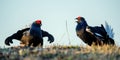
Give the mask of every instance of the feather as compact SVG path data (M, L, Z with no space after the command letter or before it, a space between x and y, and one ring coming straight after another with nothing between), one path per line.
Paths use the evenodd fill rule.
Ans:
M111 28L111 27L105 20L105 29L107 33L107 36L108 34L110 38L114 38L114 35L113 28Z
M113 37L114 33L113 34L113 29L111 29L111 28L106 22L106 28L104 28L104 27L101 23L101 26L95 26L93 27L89 26L83 17L76 18L77 20L76 33L78 37L82 40L84 40L82 41L89 45L92 45L90 44L95 43L95 45L109 44L114 45L115 44L113 39L110 37Z

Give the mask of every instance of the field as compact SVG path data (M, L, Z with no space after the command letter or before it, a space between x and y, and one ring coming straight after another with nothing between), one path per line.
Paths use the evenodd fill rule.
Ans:
M101 46L94 46L94 45L90 47L91 46L64 46L59 45L55 46L51 46L44 48L35 47L37 48L31 48L23 47L25 48L18 47L4 48L0 48L0 60L120 60L120 48L117 46L111 46L107 45Z

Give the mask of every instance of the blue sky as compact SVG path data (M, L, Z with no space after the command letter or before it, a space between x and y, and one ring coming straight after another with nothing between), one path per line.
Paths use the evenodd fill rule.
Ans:
M120 45L119 37L120 35L120 27L119 29L120 23L119 24L120 14L120 0L84 0L0 0L0 36L1 43L0 41L0 46L5 46L4 41L6 38L7 37L14 33L18 30L24 28L25 26L30 24L37 19L41 19L42 21L42 29L49 32L50 33L55 36L55 42L52 44L56 44L67 45L69 44L69 40L70 38L71 45L84 45L84 44L76 35L75 29L76 25L74 18L78 17L76 16L81 16L85 17L86 20L90 26L100 26L100 24L104 24L106 20L109 23L114 30L115 36L114 38L117 45ZM47 45L51 45L47 42L47 38L44 38L44 44ZM14 44L12 45L19 45L19 42L14 40ZM66 27L66 20L67 21L68 33L70 34L67 34Z

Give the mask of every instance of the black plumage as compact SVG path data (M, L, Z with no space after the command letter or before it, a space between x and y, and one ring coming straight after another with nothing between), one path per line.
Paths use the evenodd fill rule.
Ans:
M89 45L91 46L94 42L95 45L101 45L105 44L114 45L115 43L113 39L109 37L109 36L106 31L103 25L101 23L101 26L97 26L93 27L89 26L85 20L85 18L78 16L80 17L75 18L77 19L76 23L77 21L76 32L77 36L84 42Z
M14 42L11 40L15 39L22 42L22 40L21 40L23 36L24 35L26 35L23 33L30 30L30 28L24 28L26 29L19 30L15 33L5 39L5 44L9 46L10 46L11 42L12 43ZM39 44L43 45L43 40L39 40L38 37L34 37L27 43L29 43L28 46L32 46L31 45L35 47L39 45ZM45 31L41 30L42 32L42 39L44 37L48 37L48 41L51 43L54 42L54 37L52 35Z

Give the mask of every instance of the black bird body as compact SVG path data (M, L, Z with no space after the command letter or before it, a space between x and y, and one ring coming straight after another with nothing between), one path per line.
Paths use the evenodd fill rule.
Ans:
M7 45L11 45L9 44L14 42L11 40L15 39L20 41L24 44L28 46L32 46L31 45L35 47L41 44L42 47L43 45L43 37L48 37L48 41L51 43L54 42L54 37L50 34L47 32L42 30L41 27L42 23L41 25L41 20L37 20L33 22L30 28L26 28L21 30L18 30L17 32L6 38L5 43ZM24 33L27 31L30 31L28 33ZM27 34L27 35L26 36L26 34Z
M89 45L92 45L94 43L96 45L110 44L114 45L115 44L113 39L109 37L109 36L106 31L103 25L99 26L92 27L88 25L84 18L83 17L80 17L76 18L77 20L76 33L79 38L84 42Z
M22 42L23 44L26 44L27 42L28 46L31 46L31 45L35 47L42 43L43 44L43 40L41 40L38 37L35 37L35 36L31 38L29 38L29 36L26 36L25 32L30 30L30 28L25 28L25 29L19 30L18 31L5 39L5 43L6 45L10 45L10 43L13 43L13 41L12 40L15 39ZM42 39L43 39L43 37L48 37L48 40L51 43L54 42L54 37L50 34L48 32L41 30L42 33ZM25 36L25 38L29 38L29 39L23 39L23 36ZM29 33L29 32L28 33ZM30 40L29 40L30 39Z

